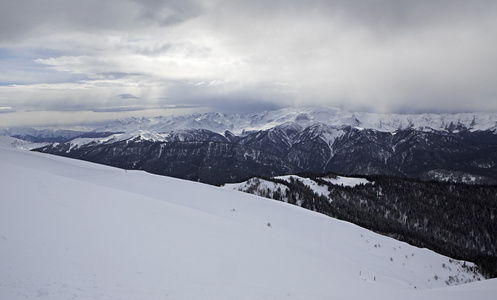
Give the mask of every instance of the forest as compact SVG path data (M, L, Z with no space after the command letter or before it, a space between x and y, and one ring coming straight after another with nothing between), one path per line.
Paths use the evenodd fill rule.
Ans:
M496 221L497 211L497 185L474 185L433 181L426 181L389 176L368 176L369 183L352 186L333 184L329 179L337 176L331 173L323 174L305 173L298 176L312 179L319 186L327 188L329 194L325 195L317 192L296 177L285 180L278 178L252 178L250 186L243 191L297 205L336 218L353 223L381 234L389 236L416 246L430 249L453 258L475 262L486 277L497 277L497 225ZM263 180L275 183L279 187L273 190L261 186Z

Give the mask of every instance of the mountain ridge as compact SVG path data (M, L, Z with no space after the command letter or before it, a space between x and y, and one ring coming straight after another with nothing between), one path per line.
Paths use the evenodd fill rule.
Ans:
M393 132L410 128L427 130L448 131L453 131L462 126L471 131L495 130L497 126L497 113L468 113L446 114L385 114L361 112L351 112L331 107L322 106L320 107L295 107L285 108L273 111L266 111L258 113L240 114L209 113L167 117L123 119L97 128L94 130L111 132L130 126L139 126L144 130L151 130L156 132L183 129L207 129L221 134L227 130L241 136L245 132L264 130L289 122L301 123L307 126L319 123L339 127L344 125L379 130L377 131Z
M96 132L120 132L140 129L152 131L157 133L183 129L205 129L222 134L227 130L241 136L245 132L264 130L286 123L299 123L307 126L319 123L336 127L347 126L370 129L387 132L394 132L398 130L413 129L421 130L450 131L458 130L461 126L471 131L483 131L490 130L495 131L497 127L497 113L480 112L470 113L438 114L434 113L412 114L397 114L361 112L353 112L333 107L321 106L311 106L307 107L289 107L276 110L242 114L229 114L218 112L202 113L194 113L189 115L130 118L119 119L107 122L102 125L85 126L84 130L79 126L65 126L65 131ZM40 136L51 132L64 131L57 128L51 130L47 128L16 127L1 129L0 135L26 135L30 134Z
M239 181L254 175L274 176L307 171L365 175L382 174L429 180L444 180L482 184L497 184L497 113L439 115L431 114L409 115L394 115L367 113L353 113L327 107L315 107L299 108L293 107L272 111L239 115L231 115L220 113L192 114L187 116L123 119L94 129L90 132L77 134L72 138L41 145L36 150L125 168L146 170L154 173L214 184ZM229 171L225 177L215 163L222 163L222 168ZM184 171L173 173L173 164ZM189 153L191 161L184 159L184 153ZM95 157L94 153L102 153L101 157ZM148 143L156 144L152 148ZM258 157L265 157L258 162ZM144 148L138 149L141 144Z

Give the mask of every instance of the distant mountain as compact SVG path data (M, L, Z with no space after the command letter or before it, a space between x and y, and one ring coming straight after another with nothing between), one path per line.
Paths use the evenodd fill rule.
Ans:
M438 179L482 183L497 183L497 136L495 132L495 115L488 114L430 115L401 115L353 114L334 109L308 108L304 109L288 109L257 114L231 116L217 113L182 117L122 120L99 129L108 132L126 129L126 134L104 142L71 146L75 143L53 145L38 150L45 152L73 157L126 168L139 168L156 173L217 184L237 181L252 175L272 176L301 171L320 172L330 171L347 174L385 174L427 179ZM141 141L140 158L134 157L128 150L130 141ZM181 157L186 151L189 155L184 162ZM157 148L166 149L166 152L150 151ZM87 151L100 153L100 156L89 155ZM220 174L216 165L227 171ZM224 130L224 136L218 133ZM151 147L150 142L157 146Z
M40 129L31 128L17 127L15 128L11 128L0 131L0 136L9 136L17 139L34 143L61 142L67 142L72 140L76 138L100 138L108 136L112 133L108 132L96 131L87 132L89 131L66 130Z
M121 119L99 127L95 131L120 132L129 132L137 129L154 132L167 132L186 129L203 129L222 134L227 130L237 135L244 135L244 132L265 130L289 123L296 123L305 128L314 125L322 124L338 128L344 126L351 126L359 129L363 128L386 132L395 132L400 130L411 129L423 131L437 131L454 132L465 129L473 131L497 130L497 114L493 113L430 114L387 114L352 112L330 107L291 107L278 110L247 114L235 114L231 115L222 113L195 114L184 116L158 117L154 118L139 118Z
M36 149L38 151L96 162L123 168L144 170L154 173L214 184L240 181L254 175L272 176L303 172L330 172L365 175L382 174L429 180L440 180L486 184L497 184L497 114L483 113L461 114L421 114L415 115L360 113L354 113L327 107L289 108L252 114L230 115L219 113L196 114L185 116L122 119L96 128L89 132Z

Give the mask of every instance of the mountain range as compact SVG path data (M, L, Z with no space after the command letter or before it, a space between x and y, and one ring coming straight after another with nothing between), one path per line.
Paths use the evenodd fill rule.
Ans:
M304 172L333 172L341 174L371 175L380 174L427 180L439 180L483 184L497 184L497 113L431 114L393 114L355 113L327 107L292 108L248 114L231 115L220 113L195 114L184 116L122 119L85 130L41 130L22 128L3 129L2 135L33 142L44 143L37 151L70 157L128 169L134 169L217 185L232 182L238 182L255 175L264 176L274 176Z

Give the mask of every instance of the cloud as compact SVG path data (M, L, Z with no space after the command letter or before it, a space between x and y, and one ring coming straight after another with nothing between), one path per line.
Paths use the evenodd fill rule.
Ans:
M263 10L262 2L252 0L243 7L244 15L225 14L224 22L235 24L230 27L221 27L229 32L224 37L235 53L241 54L250 64L246 65L248 75L258 80L281 82L293 90L293 97L284 97L303 103L329 103L335 105L345 105L372 110L387 111L430 109L495 110L497 91L495 79L497 74L496 69L492 67L497 61L497 22L493 16L497 5L486 1L468 3L460 1L450 3L438 1L377 1L366 4L362 1L328 1L318 2L315 7L299 1L292 1L278 14L273 10ZM250 43L243 42L249 37Z
M324 104L351 109L388 112L497 110L497 16L497 3L493 1L443 1L439 0L399 1L312 0L238 1L211 0L205 1L154 0L144 1L122 0L70 2L61 0L29 1L5 1L0 4L0 106L13 106L18 111L134 111L138 114L144 109L180 105L203 107L234 112L243 112L299 104Z
M53 36L76 33L103 34L112 32L122 34L172 25L183 22L198 15L202 9L199 2L187 0L182 1L134 0L108 0L104 1L92 0L81 1L49 0L44 1L30 0L22 1L5 1L0 4L0 42L9 41L23 42L27 39L36 37L40 35Z
M15 111L11 108L13 107L0 107L0 113L11 113Z
M124 112L141 111L145 110L152 109L152 107L136 106L132 107L107 107L95 108L90 111L95 112Z
M117 96L117 98L124 99L139 99L139 97L137 97L131 94L121 94Z

